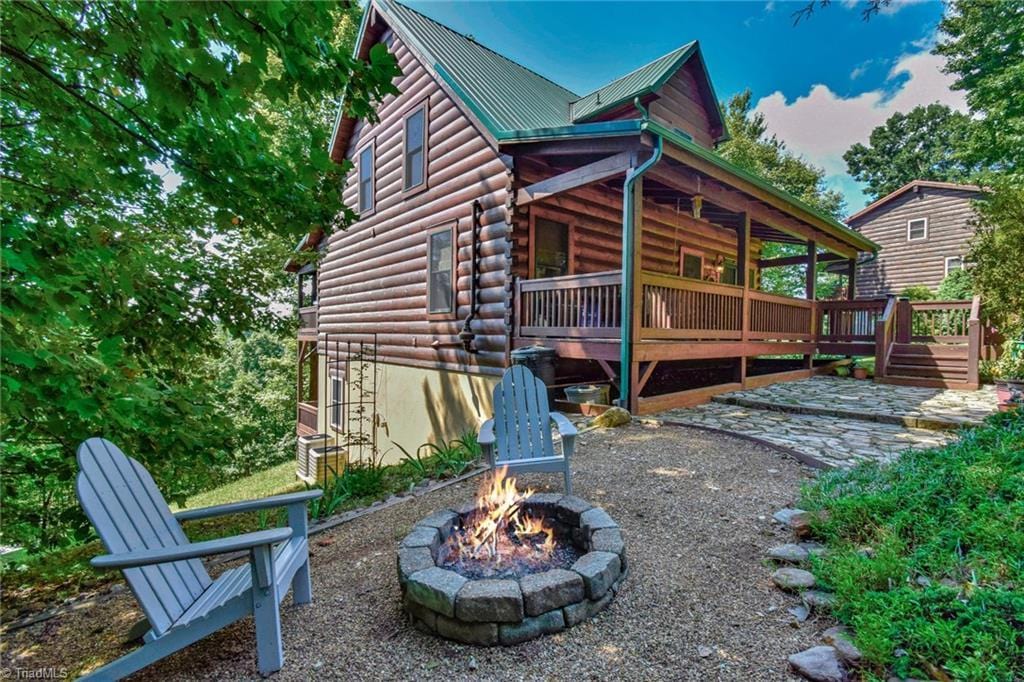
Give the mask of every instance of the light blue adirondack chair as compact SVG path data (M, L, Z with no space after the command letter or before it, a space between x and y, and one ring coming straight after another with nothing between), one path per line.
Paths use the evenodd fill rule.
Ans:
M89 674L86 679L105 680L120 679L253 613L255 620L259 674L266 676L280 669L283 664L279 604L291 584L294 604L304 604L312 601L308 556L306 504L323 493L318 490L282 495L254 501L233 503L173 514L145 468L107 440L93 437L80 445L77 454L80 470L76 486L80 502L109 554L93 558L92 566L102 569L120 569L150 624L142 647ZM178 521L219 516L285 506L290 527L265 530L223 539L190 543ZM211 579L199 558L238 551L249 551L249 563L226 571L215 580Z
M493 390L494 418L486 421L481 427L478 440L491 466L507 466L510 472L564 472L566 494L572 494L570 461L573 454L577 429L562 413L550 411L545 384L523 365L514 365L506 370L501 381ZM561 453L555 454L551 427L553 422L561 437Z

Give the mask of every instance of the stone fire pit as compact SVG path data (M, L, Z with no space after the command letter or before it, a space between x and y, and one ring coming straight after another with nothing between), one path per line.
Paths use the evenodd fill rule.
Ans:
M486 578L465 567L449 563L443 547L453 533L458 533L477 508L475 504L456 510L441 510L420 521L401 543L398 552L398 578L404 594L403 603L416 628L464 643L490 646L516 644L578 624L606 608L617 593L626 574L625 544L619 527L605 511L577 497L554 494L534 494L522 500L522 511L540 517L557 528L559 546L549 563Z

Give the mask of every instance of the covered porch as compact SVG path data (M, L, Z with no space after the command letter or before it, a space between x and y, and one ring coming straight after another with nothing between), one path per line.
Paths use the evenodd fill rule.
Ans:
M557 351L566 382L578 378L608 381L619 395L619 403L637 414L702 402L717 393L788 379L806 378L817 371L813 358L816 353L872 354L876 322L887 301L815 301L818 262L841 261L849 265L844 295L852 300L855 290L853 263L858 252L875 250L870 241L670 130L651 122L640 134L581 140L540 140L516 146L515 164L522 186L516 188L513 235L512 348L540 343ZM802 298L777 295L760 290L765 269L795 265L803 270ZM788 356L782 372L767 372L752 360L764 356ZM771 242L787 244L791 256L763 259L764 245ZM704 378L696 382L673 379L692 370Z

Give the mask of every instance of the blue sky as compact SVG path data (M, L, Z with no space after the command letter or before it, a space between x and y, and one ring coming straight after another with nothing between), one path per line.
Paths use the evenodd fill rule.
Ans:
M691 40L699 40L718 95L722 100L749 87L759 110L767 115L770 129L808 159L827 170L830 185L845 192L850 213L862 207L866 199L855 182L846 175L841 152L854 142L865 141L870 130L896 111L905 111L916 105L939 101L963 110L963 95L949 90L951 79L941 72L942 59L929 53L943 9L939 2L898 1L867 23L860 18L861 5L854 0L837 0L794 28L792 14L803 2L426 2L406 0L409 5L577 92L583 94Z

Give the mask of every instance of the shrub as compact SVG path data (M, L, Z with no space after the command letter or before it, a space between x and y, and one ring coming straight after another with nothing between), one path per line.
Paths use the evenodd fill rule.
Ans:
M974 285L973 280L972 271L964 268L959 268L951 271L942 281L937 289L936 296L939 300L966 300L972 298Z
M854 628L856 640L872 673L883 674L888 668L901 677L929 677L929 666L941 667L954 680L1016 680L1024 676L1024 512L1024 416L1010 413L991 417L985 426L963 431L957 441L943 448L906 452L892 465L864 464L852 470L827 473L803 490L804 509L828 510L827 520L815 526L830 552L814 560L813 570L821 583L836 593L836 616Z
M913 301L922 301L933 300L935 299L935 295L930 288L924 285L914 285L904 289L899 295L901 297L907 298Z

